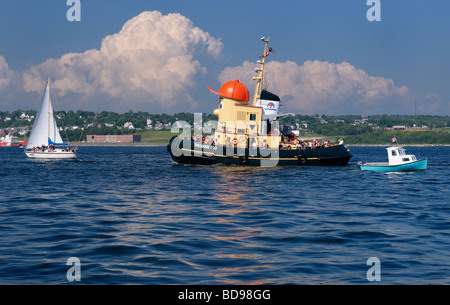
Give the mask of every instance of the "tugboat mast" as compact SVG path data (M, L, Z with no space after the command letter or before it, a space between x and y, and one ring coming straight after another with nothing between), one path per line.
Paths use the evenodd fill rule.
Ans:
M264 51L262 55L260 55L260 60L257 61L258 64L260 64L260 67L255 69L256 72L259 73L257 77L252 77L254 78L252 79L257 81L255 92L252 105L256 107L257 100L261 98L260 97L262 89L264 77L264 67L266 59L270 52L270 48L268 48L269 40L269 38L265 39L265 37L260 38L265 44Z

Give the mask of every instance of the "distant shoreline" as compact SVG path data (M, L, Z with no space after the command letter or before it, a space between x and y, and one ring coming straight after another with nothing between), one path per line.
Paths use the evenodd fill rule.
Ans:
M397 144L397 146L401 146L406 147L404 146L413 147L450 147L450 144ZM395 146L392 144L350 144L346 144L346 146L363 147L384 147Z
M141 142L137 142L135 143L81 143L77 146L82 147L158 147L165 146L169 143L153 143Z
M167 145L169 143L155 143L139 142L134 143L80 143L78 147L162 147ZM450 144L399 144L399 146L420 147L450 147ZM383 147L394 146L387 144L345 144L346 146L353 147Z

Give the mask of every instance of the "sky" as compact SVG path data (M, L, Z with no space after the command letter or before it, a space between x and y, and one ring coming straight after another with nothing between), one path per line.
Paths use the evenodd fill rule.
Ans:
M348 0L344 1L326 0L271 1L261 0L222 1L210 0L80 0L80 21L68 21L67 12L75 7L72 1L0 0L0 111L38 109L47 79L51 77L53 92L52 99L55 110L77 110L126 112L130 110L154 113L198 112L211 113L217 107L218 98L207 89L208 85L216 91L227 81L238 79L253 93L256 62L263 50L262 36L270 37L270 45L276 51L268 56L265 72L265 88L283 98L281 111L302 114L340 115L345 114L415 114L450 115L450 109L450 1L442 0ZM375 2L380 2L379 21L368 21L368 11L376 6Z

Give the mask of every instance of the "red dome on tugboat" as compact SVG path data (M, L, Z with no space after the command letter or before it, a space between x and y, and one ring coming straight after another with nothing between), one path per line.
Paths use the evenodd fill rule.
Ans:
M237 100L248 102L250 98L249 96L249 92L247 88L244 84L239 82L239 80L233 80L235 81L230 81L224 84L218 92L213 91L208 85L209 90L214 93L219 95L219 96Z

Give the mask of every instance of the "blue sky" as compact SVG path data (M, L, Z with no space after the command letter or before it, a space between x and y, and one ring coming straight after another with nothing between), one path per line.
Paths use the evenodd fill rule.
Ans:
M448 115L450 100L450 17L450 2L443 0L423 1L381 0L381 22L369 22L366 17L367 9L366 0L237 1L169 0L161 1L81 0L81 22L68 22L66 0L42 1L0 1L0 110L35 109L39 103L47 76L54 79L55 92L60 108L78 110L144 111L173 113L180 111L212 112L218 99L205 88L208 84L217 91L226 79L240 78L252 92L253 84L247 79L248 62L253 64L262 50L261 36L270 36L270 42L276 52L269 57L267 69L268 89L281 96L290 97L284 104L285 110L299 113L340 114L355 113L362 114L391 113L414 114L414 100L418 100L418 113ZM178 42L179 49L159 53L152 49L169 47L157 39L148 40L150 33L158 32L169 37L180 37L175 28L165 34L166 22L181 22L179 29L185 35L192 33L199 36L185 44ZM102 49L102 43L108 35L115 35L114 48L124 47L125 57L118 55L112 60ZM160 63L185 63L189 66L178 65L186 73L179 74L161 73L172 65ZM147 39L147 43L137 48L124 44ZM140 25L127 32L122 30L127 22ZM67 54L74 54L68 63L63 60ZM97 50L99 54L84 54L90 50ZM117 85L115 78L123 80L124 85ZM170 21L163 17L176 13ZM154 62L141 59L154 56ZM161 14L141 15L147 11ZM73 86L76 79L85 80ZM168 85L176 81L180 86Z

